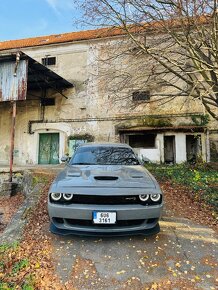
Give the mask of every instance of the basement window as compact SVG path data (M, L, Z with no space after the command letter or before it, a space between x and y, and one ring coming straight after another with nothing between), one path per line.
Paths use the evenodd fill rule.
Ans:
M155 144L156 134L142 134L140 135L129 135L129 145L134 148L155 148Z
M41 106L55 106L55 98L41 98Z
M149 101L150 99L150 91L137 91L133 92L132 96L132 100L135 101Z
M49 65L55 65L56 63L56 57L45 57L47 58L42 58L42 64L46 66Z

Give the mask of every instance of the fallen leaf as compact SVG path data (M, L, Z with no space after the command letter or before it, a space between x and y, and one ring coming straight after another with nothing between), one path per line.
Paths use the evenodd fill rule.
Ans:
M121 270L121 271L115 273L118 275L124 274L126 271L125 270Z

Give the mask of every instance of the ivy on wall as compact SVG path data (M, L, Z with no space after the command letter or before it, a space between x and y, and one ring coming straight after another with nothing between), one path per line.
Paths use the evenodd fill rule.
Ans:
M93 142L94 140L94 136L90 134L86 133L87 134L78 134L70 135L68 138L68 142L69 144L69 140L86 140L88 142Z
M205 115L195 115L191 116L191 118L194 124L198 126L204 126L208 124L209 120L209 115L207 114Z

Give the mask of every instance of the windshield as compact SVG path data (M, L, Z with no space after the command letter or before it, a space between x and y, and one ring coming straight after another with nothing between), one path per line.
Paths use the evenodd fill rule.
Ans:
M138 165L140 164L137 158L134 153L130 148L122 147L111 147L107 146L103 147L103 146L99 147L95 146L97 147L79 147L70 161L71 166L72 165Z

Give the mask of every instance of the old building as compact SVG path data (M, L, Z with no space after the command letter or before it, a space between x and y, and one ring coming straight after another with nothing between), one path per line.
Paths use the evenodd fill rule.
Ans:
M123 37L119 31L106 32L102 29L39 37L12 41L0 42L0 164L9 164L11 138L12 114L13 105L16 101L16 114L14 152L14 164L58 164L63 155L72 154L78 144L88 141L96 141L125 142L134 147L138 154L147 158L154 162L178 163L186 161L195 161L198 157L204 161L217 160L218 142L218 123L206 115L204 109L199 100L175 98L163 104L158 103L158 95L150 97L150 89L146 86L140 90L130 86L125 99L125 90L119 95L118 83L112 80L113 72L110 70L114 63L121 65L119 60L112 58L110 64L102 64L100 59L107 49L108 45L115 43ZM111 97L108 87L117 87L117 97ZM107 66L110 76L102 73L101 66ZM125 63L121 63L125 71ZM166 94L170 93L165 89Z

